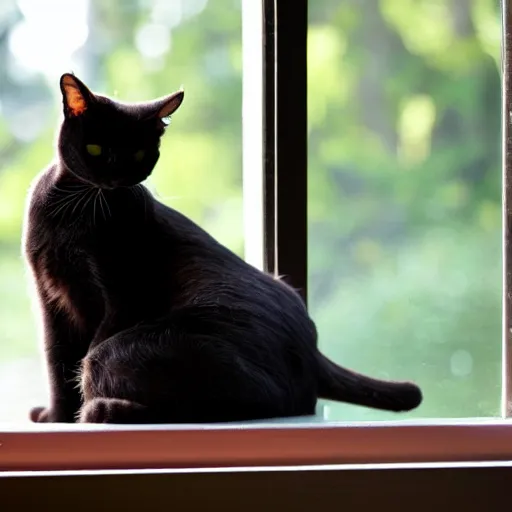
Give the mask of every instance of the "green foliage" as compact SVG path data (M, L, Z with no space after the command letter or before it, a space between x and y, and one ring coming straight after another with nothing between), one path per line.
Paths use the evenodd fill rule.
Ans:
M338 362L379 377L417 380L425 390L425 404L410 417L492 416L499 413L501 301L500 83L498 74L500 31L498 7L494 0L345 0L310 1L309 58L309 197L310 309L319 327L321 347ZM241 111L242 79L240 1L180 2L189 7L206 3L204 10L184 16L178 26L162 17L155 22L167 24L169 48L159 56L144 56L134 42L147 23L155 23L154 1L92 0L89 16L89 38L81 50L85 72L80 76L93 88L130 102L168 94L183 84L186 97L162 144L162 156L149 185L162 200L193 218L236 252L243 255ZM20 98L23 90L34 91L34 100L53 95L55 108L45 114L43 129L34 140L24 142L13 134L6 117L0 123L0 315L3 335L0 344L0 362L37 355L35 322L31 314L19 248L24 202L30 180L52 159L54 130L60 101L56 82L27 74L21 87L13 92L6 53L8 37L0 38L0 103L9 99L2 91ZM328 404L331 419L384 419L391 415L345 405ZM0 24L7 36L17 19L13 17L10 24Z
M322 9L310 11L309 79L310 137L309 187L310 249L310 306L319 327L321 347L334 359L363 372L386 378L416 380L424 388L425 402L411 417L489 416L499 414L501 347L501 217L499 40L500 29L497 5L486 1L385 0L361 2L359 9L344 2L320 2ZM394 415L329 403L330 419L391 419Z

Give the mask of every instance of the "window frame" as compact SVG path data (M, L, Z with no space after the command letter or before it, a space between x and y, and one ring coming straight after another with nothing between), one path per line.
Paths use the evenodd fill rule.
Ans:
M307 303L307 263L308 259L307 228L307 56L308 0L298 0L291 2L271 0L263 0L264 39L263 78L264 82L263 159L265 166L264 173L265 271L282 277L296 288Z
M502 271L503 275L503 317L502 340L502 417L507 418L512 417L512 241L511 237L512 219L512 135L511 127L512 113L512 0L501 0L502 12L502 187L503 215L502 219L503 239Z
M109 472L101 475L86 473L64 473L57 477L53 474L0 477L0 488L3 510L32 510L35 503L42 510L67 511L114 510L132 511L174 509L178 510L267 511L287 510L308 511L338 509L364 511L387 510L423 512L457 510L468 512L506 510L505 504L510 501L508 486L512 477L512 468L509 464L454 465L439 467L425 465L399 465L289 468L275 469L270 468L225 470L142 472Z
M225 425L141 426L57 425L38 425L22 430L17 426L0 432L0 473L4 471L129 470L194 468L277 467L347 464L434 463L440 464L469 462L512 461L512 420L458 420L422 422L401 421L372 423L366 422L332 422L315 424L305 420L301 423L284 422Z
M229 476L245 467L261 468L272 466L285 472L292 466L343 464L336 470L342 480L347 476L347 464L362 464L354 469L362 483L378 464L430 462L440 471L449 464L465 473L471 465L484 471L482 463L494 466L493 470L511 473L506 461L512 461L512 421L505 419L510 416L511 364L510 326L512 271L508 265L512 260L512 244L509 239L509 228L512 218L512 189L509 185L512 150L509 123L511 109L510 88L510 64L512 57L512 29L511 0L503 0L503 128L504 238L503 419L487 419L414 422L350 423L294 423L285 421L265 424L143 427L107 427L91 425L28 425L23 431L17 426L0 426L0 477L3 470L5 479L21 477L19 472L36 471L79 471L74 476L80 479L80 470L105 471L115 469L138 470L160 468L231 468ZM261 186L264 215L262 225L264 240L263 266L268 272L285 276L306 298L307 288L307 72L306 64L307 0L262 0L261 21L266 30L253 35L261 39L261 88L264 104L262 125ZM304 485L317 481L312 470L297 478ZM395 466L387 466L398 486L402 478ZM418 476L422 486L430 477ZM248 6L254 0L243 0Z

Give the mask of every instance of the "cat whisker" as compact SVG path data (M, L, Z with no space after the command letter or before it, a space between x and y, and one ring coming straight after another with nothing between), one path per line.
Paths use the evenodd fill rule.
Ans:
M104 220L106 221L106 215L103 206L103 195L101 191L101 189L99 189L98 193L99 205L101 209Z
M96 194L94 195L93 206L93 225L96 225L96 206L99 194L101 190L100 188L96 189Z
M110 208L108 204L108 201L105 195L101 189L100 190L100 200L103 200L108 211L109 216L111 217L112 215Z
M83 207L80 212L79 217L84 212L86 201L87 203L87 198L91 196L91 191L92 193L93 189L88 188L77 201L72 211L71 212L71 217L80 205L81 204L83 204Z
M72 194L57 201L53 204L54 208L49 212L49 216L54 217L59 213L64 211L73 203L75 198L83 192L78 192Z
M70 215L73 215L76 210L85 199L86 199L91 188L83 186L71 193L67 192L65 196L61 198L54 202L55 208L49 213L53 217L60 213L64 214L71 205L74 205ZM58 191L64 192L64 191L55 187Z
M71 192L82 191L91 187L86 184L75 183L77 184L70 183L72 184L65 184L65 188L58 187L57 185L53 185L53 189L63 193L67 193Z
M68 193L64 196L56 200L51 202L52 206L56 206L71 199L72 199L81 193L82 192L74 192L70 194Z
M88 195L87 193L87 198L82 207L80 212L79 217L83 216L82 215L85 211L90 202L94 197L94 189L90 189L90 193Z
M70 203L72 202L72 200L68 198L66 201L62 201L58 204L54 205L54 207L51 211L47 212L50 217L54 217L64 208Z

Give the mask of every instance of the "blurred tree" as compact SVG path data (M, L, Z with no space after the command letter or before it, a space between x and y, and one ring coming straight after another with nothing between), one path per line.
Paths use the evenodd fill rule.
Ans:
M310 276L311 310L319 325L321 345L335 359L381 377L417 379L425 390L425 404L410 416L482 416L499 414L501 310L501 262L500 83L498 71L500 34L498 2L483 0L400 0L323 2L311 3L309 56L310 162ZM391 418L391 415L331 404L331 418Z

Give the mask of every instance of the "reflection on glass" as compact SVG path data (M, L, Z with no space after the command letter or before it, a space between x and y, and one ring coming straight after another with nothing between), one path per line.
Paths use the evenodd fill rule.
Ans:
M53 157L54 132L60 115L59 75L72 70L94 90L128 101L151 99L184 87L186 92L185 102L163 142L161 159L148 185L163 201L190 216L240 255L243 250L242 200L241 100L242 90L240 1L195 0L29 0L0 0L0 275L0 422L26 420L29 407L46 403L46 391L37 342L36 327L31 311L19 246L25 196L30 181Z
M425 403L410 415L395 415L344 405L326 404L329 419L379 419L495 416L500 414L501 346L501 285L500 38L499 2L491 0L367 0L358 2L321 0L310 3L308 63L309 81L309 263L310 309L319 327L321 347L338 362L380 378L416 380L424 389Z

